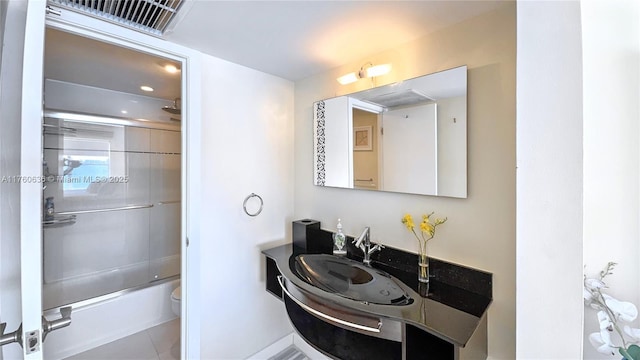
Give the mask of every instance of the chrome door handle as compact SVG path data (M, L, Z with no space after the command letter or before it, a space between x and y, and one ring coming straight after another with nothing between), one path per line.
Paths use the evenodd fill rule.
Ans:
M58 319L49 321L42 315L42 322L43 336L42 341L44 342L47 335L51 332L70 325L71 323L71 315L72 309L69 305L68 307L60 308L61 319Z
M53 331L71 325L71 315L72 309L69 305L69 307L60 308L61 318L54 320L48 320L42 315L42 342L44 342L48 334ZM6 323L0 323L0 347L11 343L16 342L22 347L24 347L22 332L22 323L16 331L5 334L4 331L6 327Z
M348 321L326 314L315 309L311 307L294 297L288 290L284 284L282 275L278 275L277 279L283 291L289 298L306 311L312 314L330 321L349 327L356 329L377 333L380 333L382 324L383 323L379 322L377 327L373 327L355 323Z
M11 343L16 342L20 344L21 347L22 345L22 323L16 331L5 334L4 331L6 327L6 323L0 323L0 347Z

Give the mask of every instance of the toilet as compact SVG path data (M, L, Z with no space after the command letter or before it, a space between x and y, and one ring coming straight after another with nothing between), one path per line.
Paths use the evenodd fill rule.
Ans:
M180 316L181 314L181 286L179 286L171 292L171 306L172 310L175 315Z

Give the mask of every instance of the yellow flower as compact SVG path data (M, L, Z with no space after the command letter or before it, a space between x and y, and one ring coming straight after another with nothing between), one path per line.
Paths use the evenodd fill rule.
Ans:
M409 214L405 214L402 219L402 223L405 225L408 230L412 232L419 242L421 247L426 246L426 242L432 239L435 235L436 227L446 222L448 218L436 218L434 223L431 223L430 218L435 212L430 212L432 213L422 215L422 221L420 224L420 237L414 229L415 227L412 216Z
M420 229L423 233L427 233L431 236L434 236L435 232L435 227L431 224L429 222L427 217L420 225Z
M410 214L406 214L402 219L402 223L406 226L408 230L413 231L415 225L413 221L412 217Z

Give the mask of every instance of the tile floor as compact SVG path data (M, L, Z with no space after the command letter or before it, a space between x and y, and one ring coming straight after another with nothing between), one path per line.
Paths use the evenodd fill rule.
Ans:
M143 331L73 356L67 358L66 360L176 360L180 359L180 317L168 322L161 324Z

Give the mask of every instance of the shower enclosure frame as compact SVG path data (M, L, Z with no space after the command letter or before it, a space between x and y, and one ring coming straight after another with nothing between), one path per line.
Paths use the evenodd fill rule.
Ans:
M182 65L182 104L183 108L182 127L182 194L181 217L182 221L181 238L181 277L182 283L181 358L198 358L200 345L198 317L189 317L191 308L199 309L197 275L200 261L198 251L200 221L197 195L202 187L196 177L200 172L200 151L201 141L199 137L201 103L200 92L200 54L190 49L78 14L67 12L60 14L47 14L45 1L27 2L23 67L21 112L22 116L20 142L20 172L25 181L20 182L20 245L22 250L20 258L21 290L20 298L22 329L21 336L31 343L24 347L23 354L25 359L43 359L42 298L42 219L41 183L27 180L42 178L42 110L44 43L44 32L45 26L176 60Z

